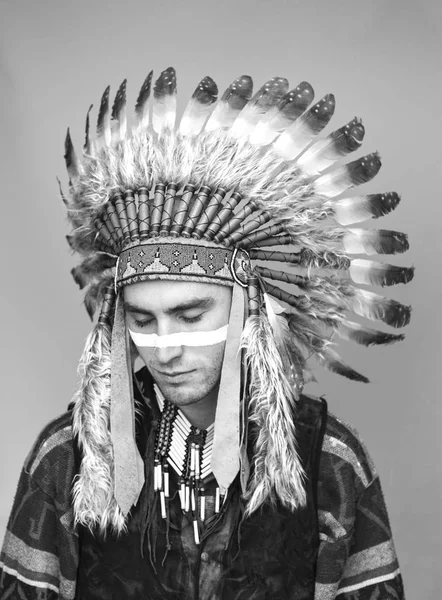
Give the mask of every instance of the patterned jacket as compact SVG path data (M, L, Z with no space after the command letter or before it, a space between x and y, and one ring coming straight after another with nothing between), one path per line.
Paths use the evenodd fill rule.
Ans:
M318 518L320 543L316 568L314 600L404 600L403 587L380 483L373 464L364 446L355 430L329 414L320 456L317 495ZM71 497L72 481L75 475L75 454L70 411L52 422L42 431L24 464L8 525L0 558L0 600L12 599L47 600L72 600L76 597L77 577L80 553L78 531L74 525ZM209 564L206 577L216 577L216 569L211 573ZM199 599L205 598L201 584ZM110 595L117 600L127 600L119 596Z

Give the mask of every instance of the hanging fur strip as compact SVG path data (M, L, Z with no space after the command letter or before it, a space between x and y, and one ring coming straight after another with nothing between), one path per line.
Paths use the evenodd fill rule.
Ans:
M75 403L73 410L73 431L82 454L81 470L73 486L73 503L76 522L88 527L92 530L97 526L103 534L110 526L117 533L125 531L125 519L115 500L113 493L113 454L109 428L110 411L111 330L109 325L98 323L88 337L79 365L78 372L80 379L79 389L74 399Z
M245 357L250 373L248 413L250 421L255 424L257 432L254 450L254 466L246 496L247 503L246 514L251 514L267 501L273 503L277 497L284 505L294 510L298 507L305 505L306 498L303 483L304 473L296 449L296 434L294 417L296 400L292 386L285 376L282 361L274 340L266 315L250 316L244 327L241 345L245 353Z

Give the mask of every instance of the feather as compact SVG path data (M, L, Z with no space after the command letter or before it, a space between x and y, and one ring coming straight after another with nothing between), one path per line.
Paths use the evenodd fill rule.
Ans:
M303 296L298 296L298 300L295 307L296 312L301 315L311 324L325 325L334 327L345 319L345 306L339 306L323 300L305 295ZM325 341L322 334L318 339L318 349L311 349L315 353L321 349ZM294 330L295 335L299 337L297 330ZM302 332L304 328L299 330Z
M345 252L352 254L390 254L403 253L409 249L409 245L407 235L401 232L386 230L371 230L358 228L348 229L343 236L342 241Z
M111 137L110 114L109 103L110 85L105 90L101 99L100 107L99 112L97 123L97 143L98 147L110 146L111 141Z
M149 124L149 100L151 92L151 84L153 75L153 71L150 71L143 83L138 96L135 107L135 116L138 129L139 128L146 129Z
M308 367L304 367L303 370L303 378L305 385L309 383L318 383L317 379L310 368Z
M68 127L65 142L65 152L64 156L67 170L69 178L69 183L70 187L74 186L74 188L79 176L79 165L78 161L72 141L70 134L69 128Z
M303 170L309 174L316 174L324 170L343 157L356 150L361 146L364 137L365 131L361 120L354 118L354 119L322 140L316 142L298 159L298 164Z
M308 248L302 248L299 253L299 258L298 262L300 267L308 268L312 267L316 268L348 269L350 265L350 259L344 255L329 251L325 252L314 252Z
M92 103L87 112L85 128L85 140L83 148L85 153L87 154L91 154L92 148L89 131L90 133L90 112L93 107Z
M63 191L61 182L59 178L57 177L56 177L59 189L60 197L66 207L69 207L70 204L68 200Z
M208 131L230 128L235 120L252 96L253 82L251 76L243 75L235 80L227 89L216 106L206 125L205 130Z
M394 210L400 202L400 196L395 192L364 195L350 198L346 198L336 201L331 205L336 219L341 225L346 225L363 221L372 218L378 218L387 214Z
M284 129L290 126L308 107L314 99L314 91L312 86L307 82L303 81L295 88L284 95L278 103L276 115L270 120L278 122L278 129Z
M402 304L392 299L384 297L367 290L359 289L355 289L353 297L346 300L349 306L357 315L373 320L379 320L395 328L403 327L409 324L411 313L411 307Z
M327 94L316 104L295 121L292 125L281 134L274 143L275 152L285 160L293 160L304 150L313 139L328 123L332 117L335 109L335 98L333 94Z
M87 257L76 267L71 270L71 273L78 286L82 289L92 281L102 274L105 270L114 268L118 259L114 256L109 255L105 253L97 253Z
M232 137L237 139L246 138L251 134L259 120L271 110L281 99L288 89L288 82L285 78L273 77L262 86L253 96L243 109L233 124L230 133Z
M152 124L155 131L158 135L162 135L165 131L169 131L173 130L175 124L177 99L176 98L177 87L176 82L176 73L174 68L170 67L161 73L154 86L153 95L153 107Z
M80 225L79 211L75 210L70 210L68 213L69 220L75 228L71 235L67 235L66 239L71 249L75 252L82 254L87 254L93 251L94 253L97 249L95 243L97 237L97 233L96 229L89 229Z
M358 315L373 320L379 320L394 327L402 327L408 324L410 319L411 308L389 298L377 294L367 290L358 288L343 281L335 276L313 276L304 278L296 284L309 294L313 294L317 298L305 297L300 301L306 303L319 301L324 307L328 305L340 311L346 308L353 311ZM297 306L301 303L298 299Z
M351 380L365 383L369 383L369 379L356 371L351 367L344 363L342 359L336 351L329 347L327 347L322 353L318 354L318 361L326 368L335 373L343 376Z
M388 286L403 283L405 284L412 280L414 275L414 268L402 267L394 265L361 259L353 259L349 268L349 275L355 283L366 285L371 285Z
M312 86L306 82L301 82L296 88L286 93L277 104L277 105L269 110L261 119L252 133L250 140L251 144L262 145L270 144L277 136L294 122L307 108L313 100L314 96L314 92Z
M117 92L112 109L111 121L112 141L114 142L125 139L127 126L126 103L126 89L127 79L124 79Z
M335 329L340 337L349 341L352 341L364 346L381 345L385 345L404 340L404 334L394 334L372 329L351 321L344 321Z
M75 252L77 250L75 242L75 237L71 234L69 234L65 236L67 242L71 250Z
M83 301L87 312L91 320L93 320L95 314L99 307L100 307L107 288L108 288L110 282L112 282L112 278L110 277L97 282L90 285L88 289L85 294Z
M336 196L348 189L367 182L374 178L379 171L381 166L380 155L376 152L365 156L321 176L314 183L316 193L329 198Z
M189 135L194 136L200 133L213 108L213 104L217 100L218 90L217 86L213 79L205 76L199 84L186 107L181 120L179 128L181 135L185 136Z
M287 323L285 319L275 312L274 305L279 311L284 309L274 300L270 298L268 294L264 292L263 297L268 320L273 333L274 338L282 359L284 362L287 334Z
M287 322L294 339L304 347L309 354L322 352L329 342L325 338L323 331L315 318L311 318L311 316L304 313L301 306L301 310L293 308L287 312Z

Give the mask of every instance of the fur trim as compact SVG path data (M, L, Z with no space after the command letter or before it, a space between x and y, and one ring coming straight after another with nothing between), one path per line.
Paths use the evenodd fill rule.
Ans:
M97 525L103 534L109 527L119 533L125 530L125 519L115 500L113 493L113 457L109 426L110 420L110 406L111 332L109 327L98 324L88 337L79 366L80 387L75 397L75 403L73 411L73 430L78 442L82 455L80 472L73 486L73 501L75 521L93 530Z
M253 514L266 500L274 504L276 497L286 506L293 510L306 504L306 496L303 484L305 475L296 448L296 427L294 421L296 399L292 386L285 375L283 361L274 341L269 322L264 315L250 316L246 322L242 337L242 346L250 373L248 414L251 422L255 423L258 433L254 450L254 469L245 498L247 502L246 515Z

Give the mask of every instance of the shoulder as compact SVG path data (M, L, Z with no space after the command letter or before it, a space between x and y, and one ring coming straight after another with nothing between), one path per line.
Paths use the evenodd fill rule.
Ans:
M361 495L364 491L377 477L376 469L368 451L357 429L327 410L325 399L302 395L303 413L306 414L306 409L312 414L318 415L322 413L322 439L320 451L318 480L319 486L328 489L340 486L342 495L354 495L355 498Z
M62 477L62 481L72 480L75 473L74 443L72 425L72 416L70 410L50 422L41 430L25 461L24 470L39 487L46 493L50 494Z
M344 544L348 542L355 525L358 508L373 488L373 483L379 480L372 460L358 431L351 425L332 414L328 412L323 437L319 463L317 494L317 506L321 540L329 542L342 540Z
M328 468L331 464L338 464L342 470L345 465L354 475L355 483L359 483L358 487L367 488L377 476L374 464L364 443L359 433L356 428L329 412L327 416L327 422L323 439L321 463L325 463Z

